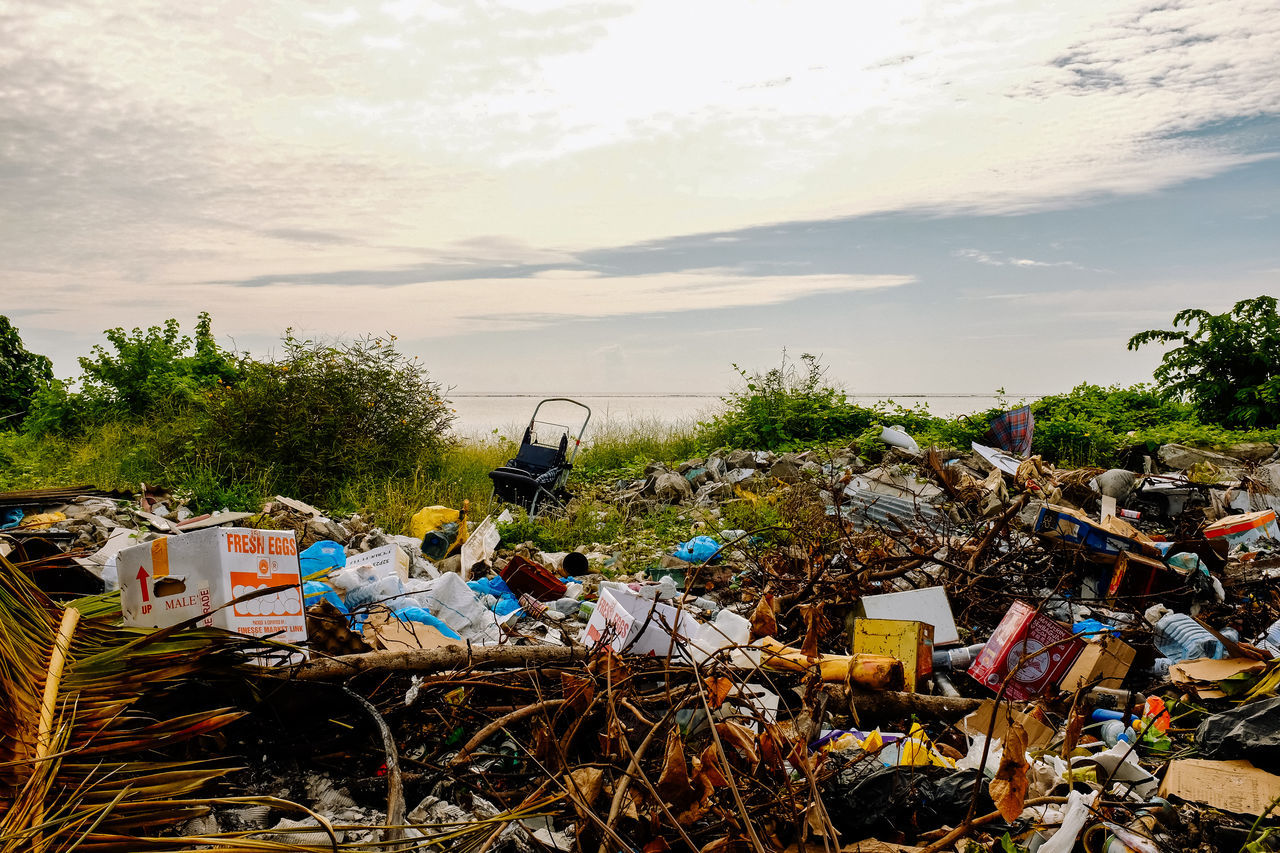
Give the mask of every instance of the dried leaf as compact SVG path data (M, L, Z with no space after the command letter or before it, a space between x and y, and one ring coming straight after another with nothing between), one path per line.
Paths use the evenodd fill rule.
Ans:
M585 712L594 696L595 684L591 679L578 676L562 671L561 676L562 693L565 698L565 702L559 713L571 713L579 715Z
M1080 740L1085 722L1085 714L1073 709L1066 726L1064 741L1061 752L1062 759L1067 759L1075 749Z
M660 836L646 843L642 849L644 853L666 853L671 849L667 841Z
M700 757L699 773L709 781L713 786L720 787L726 786L730 783L721 773L719 761L719 753L714 742L706 747Z
M658 794L668 803L685 803L692 793L682 740L677 729L673 729L668 736L663 769L655 787Z
M759 763L759 754L756 747L757 738L752 730L740 724L730 721L716 723L715 728L722 743L729 749L733 749L739 753L746 759L748 766L753 768Z
M816 659L820 654L818 646L819 640L825 628L826 623L823 617L823 607L820 603L815 605L805 605L800 608L806 627L805 637L800 651L805 658Z
M776 635L778 628L774 606L774 597L766 592L760 599L750 619L751 639L755 640L764 637L771 637Z
M604 788L604 772L601 768L587 767L580 767L565 776L565 784L572 796L575 804L587 808L591 808L599 798Z
M705 680L708 703L713 710L721 708L734 686L732 680L724 677L713 677Z
M1007 729L1002 757L996 774L989 786L989 794L1006 821L1014 821L1023 810L1028 790L1028 780L1027 776L1029 765L1026 757L1027 741L1026 732L1020 724L1014 722Z
M751 846L745 839L732 839L726 836L709 842L700 849L698 853L744 853L751 850Z

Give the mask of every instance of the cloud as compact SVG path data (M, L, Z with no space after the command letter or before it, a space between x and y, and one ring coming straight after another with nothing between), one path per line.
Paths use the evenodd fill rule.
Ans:
M992 266L1008 266L1024 268L1037 268L1062 267L1080 270L1086 269L1079 264L1069 261L1062 261L1050 262L1010 256L1000 252L988 252L976 249L962 249L954 251L952 256L972 260L980 264Z
M912 284L914 277L902 275L748 275L733 269L708 268L661 274L613 276L578 270L557 270L534 277L439 280L355 289L339 283L289 284L246 289L214 284L191 285L177 290L155 289L140 300L137 292L104 298L95 313L97 326L137 325L138 303L145 302L148 316L184 316L203 306L215 306L218 325L248 336L274 336L287 327L352 334L376 330L433 337L558 326L575 321L682 314L782 304L824 294L852 294ZM84 331L76 298L49 298L38 327L68 332Z
M232 279L283 271L395 267L415 252L445 261L472 245L492 253L481 262L515 262L501 244L554 255L669 236L891 210L1014 212L1112 193L1144 193L1270 155L1238 146L1230 134L1198 138L1195 128L1280 111L1280 21L1270 0L1212 0L1166 5L1090 0L1059 7L996 0L955 4L926 16L892 4L682 3L533 3L283 2L226 10L148 0L10 1L0 13L0 226L0 248L12 267L124 272L136 280Z

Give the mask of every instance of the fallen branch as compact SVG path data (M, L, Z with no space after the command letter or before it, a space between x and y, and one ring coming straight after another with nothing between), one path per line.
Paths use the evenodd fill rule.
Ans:
M465 744L460 752L451 760L450 765L456 767L467 764L473 751L491 736L507 726L543 711L559 707L565 703L565 699L548 699L519 709L495 720L483 728Z
M855 708L858 719L864 723L868 720L882 720L915 715L932 719L953 720L967 715L975 710L982 704L982 700L960 697L951 697L889 691L851 693L846 689L829 686L827 689L838 706L847 706Z
M292 677L302 680L340 680L366 673L411 672L435 672L479 666L514 667L541 666L586 660L589 651L581 647L553 646L500 646L469 648L458 646L445 646L433 649L373 652L312 660L298 666L291 671Z

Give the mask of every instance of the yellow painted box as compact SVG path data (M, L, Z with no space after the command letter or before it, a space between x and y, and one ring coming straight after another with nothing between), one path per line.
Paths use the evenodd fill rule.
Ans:
M853 654L870 654L889 655L901 661L903 665L906 692L915 692L932 673L932 660L934 636L934 626L920 621L857 618L853 622L851 637Z

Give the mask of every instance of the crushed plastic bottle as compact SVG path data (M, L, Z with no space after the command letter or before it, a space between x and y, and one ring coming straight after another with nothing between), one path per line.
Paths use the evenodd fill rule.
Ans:
M1169 613L1161 618L1155 625L1154 643L1159 651L1173 662L1202 658L1222 659L1227 655L1223 644L1190 616L1179 613Z

